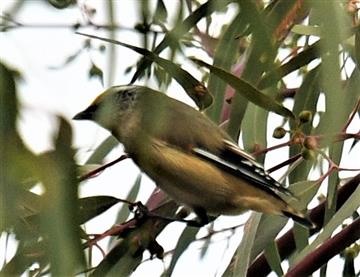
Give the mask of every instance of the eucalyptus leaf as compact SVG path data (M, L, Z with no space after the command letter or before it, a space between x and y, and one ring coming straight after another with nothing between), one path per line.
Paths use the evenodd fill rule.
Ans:
M108 155L110 151L118 145L119 145L119 141L112 136L110 136L104 140L95 150L91 156L90 156L86 162L86 164L98 164L102 163L103 159Z
M190 227L186 227L183 231L181 235L175 248L174 254L172 256L170 264L167 270L164 272L163 276L171 276L174 269L176 265L178 260L183 253L188 247L195 239L196 235L199 231L197 228Z
M178 23L171 31L167 33L163 39L156 47L152 52L156 55L162 52L166 48L171 45L180 40L181 37L190 31L201 19L211 15L215 11L223 8L228 5L232 1L226 0L221 1L215 0L210 0L201 5L186 18L183 21ZM138 62L137 70L132 78L131 83L134 83L143 73L146 68L151 64L151 61L144 58Z
M140 190L140 187L142 178L142 174L140 173L139 173L130 191L126 197L126 200L131 202L135 202L137 196ZM129 205L122 205L118 212L115 220L115 224L120 224L124 222L129 216L130 214L130 210L128 206ZM114 237L110 237L109 245L111 245L114 243L115 239Z
M321 36L321 32L320 27L316 26L305 25L301 25L297 24L299 25L294 25L294 26L291 31L298 34L303 35L310 36L315 36L319 37Z
M231 67L235 62L237 58L237 55L239 40L235 39L238 34L244 31L247 27L247 21L244 15L241 9L236 17L226 29L217 45L214 56L214 60L213 65L230 71ZM209 91L213 94L214 98L214 103L209 108L206 112L211 119L216 122L220 122L220 115L224 104L225 90L227 83L212 72L209 77L208 87Z
M275 241L270 241L265 250L265 256L269 264L272 269L278 276L282 276L284 275L283 270L281 266L281 259Z
M212 97L207 90L205 86L186 71L184 70L178 65L168 60L162 58L158 56L152 52L145 49L134 46L111 39L104 38L92 35L77 32L77 34L83 35L89 37L101 40L126 47L140 54L145 56L146 59L156 63L160 66L164 68L184 89L187 93L194 101L201 110L209 106L213 101Z
M254 212L250 217L246 224L244 228L244 234L240 244L235 254L236 261L233 267L230 271L232 276L246 276L247 269L249 265L250 261L250 256L251 250L255 241L256 234L261 218L262 214ZM231 276L228 273L227 276Z
M70 124L64 118L59 118L59 129L57 134L54 139L55 150L41 156L40 164L37 173L44 186L46 192L43 197L44 198L40 220L40 225L43 236L47 238L46 249L51 265L50 271L54 275L72 275L83 268L84 264L84 256L80 239L80 233L78 225L79 221L78 214L73 212L78 209L78 198L77 193L78 183L74 152L71 146L72 138L72 132Z
M303 259L306 255L313 251L319 245L330 237L336 228L341 225L344 220L349 217L359 208L360 204L360 187L359 185L349 198L344 204L334 215L330 220L326 226L324 226L323 230L314 241L299 253L295 257L295 261L296 263Z
M247 82L220 68L213 66L202 61L194 58L190 59L197 64L205 67L209 68L212 73L215 74L237 90L235 92L239 93L251 102L265 109L265 110L272 111L280 115L287 117L294 118L294 116L291 111L286 108L268 96L258 90L253 86Z
M79 216L80 220L79 219L79 224L82 224L104 212L110 208L114 205L120 202L120 200L114 197L110 196L102 196L98 195L100 196L94 196L82 198L79 199L79 212L80 212Z

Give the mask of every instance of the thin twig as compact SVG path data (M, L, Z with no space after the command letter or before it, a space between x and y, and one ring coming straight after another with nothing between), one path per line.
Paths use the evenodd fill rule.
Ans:
M118 158L104 165L97 168L96 169L89 172L79 177L79 180L80 182L88 179L95 176L97 174L109 167L123 160L128 158L128 155L124 154Z
M238 228L242 227L246 224L244 223L242 223L240 224L222 229L216 231L212 231L208 233L208 234L202 237L196 239L191 242L197 242L211 238L214 235L228 231L233 231ZM175 252L175 248L170 250L169 250L164 253L164 257ZM142 261L142 263L152 260L151 257Z
M283 167L293 163L303 156L301 154L297 154L291 157L287 160L279 164L274 166L266 171L269 173L271 173Z
M354 118L357 113L358 109L359 111L360 105L360 98L359 98L353 110L350 115L350 116L347 121L342 130L344 132L346 132L346 130Z
M278 144L264 149L261 149L250 154L254 155L252 156L257 156L261 154L264 154L270 151L275 150L286 146L290 146L295 143L291 140L290 141L286 141L288 142Z
M135 28L116 25L117 24L97 24L90 21L86 23L81 23L77 22L72 24L64 24L60 23L56 24L42 23L24 23L17 21L10 17L5 15L0 15L2 19L12 23L14 25L8 25L4 22L0 24L3 30L19 28L45 28L62 29L60 28L69 29L74 29L87 28L92 27L96 29L105 29L110 30L119 29L127 31L140 32L140 31L135 29ZM160 34L164 33L162 31L148 30L149 33Z

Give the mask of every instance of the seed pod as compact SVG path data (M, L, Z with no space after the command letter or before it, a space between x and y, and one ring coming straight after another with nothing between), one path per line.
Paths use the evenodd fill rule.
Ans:
M300 112L299 117L301 123L306 123L312 120L312 112L307 110L303 110L305 111Z

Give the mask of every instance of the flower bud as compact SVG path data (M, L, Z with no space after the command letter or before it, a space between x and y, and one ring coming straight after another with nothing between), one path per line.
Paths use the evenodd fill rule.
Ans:
M305 111L301 111L299 115L300 122L302 123L306 123L312 120L312 112L307 110L303 110Z
M314 150L318 148L318 144L316 138L312 137L306 137L303 144L305 148L312 150Z
M315 160L316 155L315 152L315 151L305 148L303 148L301 152L302 157L306 160L310 161Z
M273 134L272 136L277 139L281 139L282 138L286 135L286 131L285 129L281 127L278 127L274 129Z

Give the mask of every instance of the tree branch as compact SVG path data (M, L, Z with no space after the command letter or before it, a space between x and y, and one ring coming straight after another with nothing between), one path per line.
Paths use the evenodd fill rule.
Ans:
M283 236L276 240L277 246L281 260L288 258L296 248L293 231L293 229L291 229L283 235ZM360 174L358 174L343 185L338 191L337 205L336 209L338 210L345 202L356 189L360 182ZM271 272L271 268L266 259L264 253L262 253L256 258L248 269L247 276L267 276ZM323 225L325 206L325 201L320 204L309 212L309 216L312 221L318 226L318 228L310 230L310 234L312 235L316 233L320 230Z
M357 218L356 220L346 227L333 237L324 242L324 243L308 255L287 272L286 277L308 276L318 269L333 257L338 254L344 249L360 238L360 218Z

